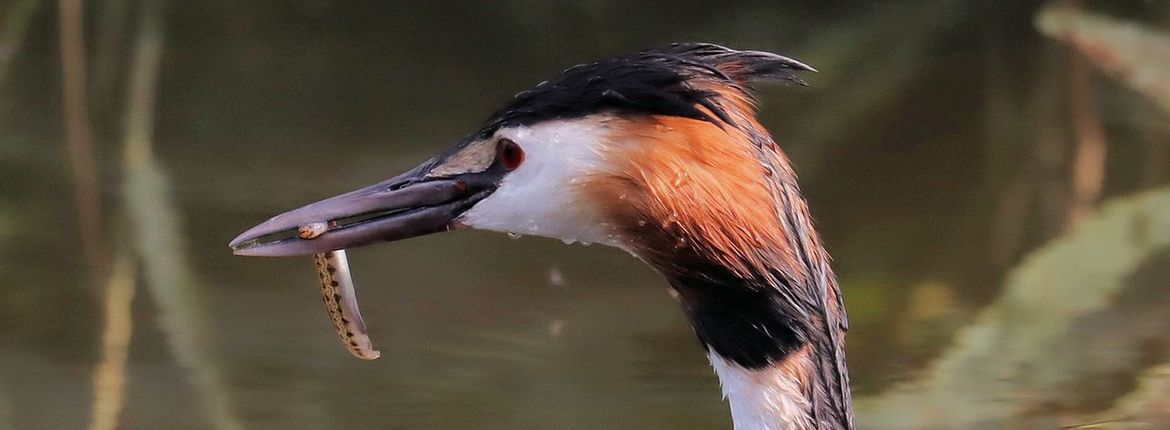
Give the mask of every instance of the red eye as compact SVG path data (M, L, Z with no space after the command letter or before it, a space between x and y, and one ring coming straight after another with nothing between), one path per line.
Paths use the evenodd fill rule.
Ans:
M498 143L498 158L501 164L506 170L511 171L519 167L523 162L525 158L525 154L522 148L512 140L505 138L501 138Z

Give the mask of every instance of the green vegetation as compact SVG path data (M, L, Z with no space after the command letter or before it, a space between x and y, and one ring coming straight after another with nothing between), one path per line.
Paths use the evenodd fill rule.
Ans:
M857 402L859 419L872 423L871 428L912 429L965 428L988 425L1001 427L1035 418L1054 404L1080 404L1085 399L1069 398L1079 393L1071 389L1097 375L1123 370L1088 366L1083 345L1091 344L1078 321L1100 312L1127 312L1111 304L1127 286L1133 289L1131 278L1144 264L1170 247L1170 189L1122 199L1109 205L1068 234L1035 252L1011 272L1001 296L956 336L954 343L919 381L903 384L877 397L861 399Z

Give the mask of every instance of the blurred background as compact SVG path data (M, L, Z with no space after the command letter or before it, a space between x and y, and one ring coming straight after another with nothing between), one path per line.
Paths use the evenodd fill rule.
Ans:
M355 250L349 254L373 339L384 355L374 363L355 361L338 344L321 307L310 258L264 259L233 257L225 245L236 234L276 213L391 176L420 162L473 129L512 94L579 63L682 40L781 52L819 68L806 87L761 87L762 121L791 155L839 275L852 324L847 344L860 428L1170 428L1170 21L1170 4L1163 0L1042 1L722 2L582 1L419 2L62 0L1 0L0 13L0 429L653 428L690 429L730 428L729 412L694 334L658 276L618 250L466 231Z

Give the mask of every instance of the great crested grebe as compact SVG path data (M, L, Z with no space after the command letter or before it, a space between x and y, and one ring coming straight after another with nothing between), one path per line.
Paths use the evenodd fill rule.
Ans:
M573 67L558 76L516 96L481 127L441 154L394 178L276 216L238 236L230 245L238 255L279 256L311 254L462 228L472 228L604 244L622 249L650 265L668 279L719 377L737 429L853 429L853 418L843 343L847 325L841 294L787 157L755 117L754 100L748 85L754 82L801 82L795 73L814 69L793 59L767 52L734 50L712 44L679 44ZM326 221L328 230L309 241L295 236L299 226Z

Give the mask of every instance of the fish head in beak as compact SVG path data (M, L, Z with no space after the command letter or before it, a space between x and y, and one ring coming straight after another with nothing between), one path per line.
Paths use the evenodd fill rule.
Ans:
M466 140L440 155L403 174L381 182L280 214L240 234L228 244L235 254L250 256L288 256L312 254L367 245L384 241L394 241L449 230L456 227L459 216L496 190L505 175L518 165L524 154L515 143L507 139L483 138Z

